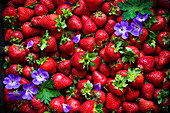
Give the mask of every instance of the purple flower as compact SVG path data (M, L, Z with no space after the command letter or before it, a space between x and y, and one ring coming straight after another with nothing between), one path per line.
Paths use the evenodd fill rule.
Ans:
M148 17L148 13L146 13L143 15L140 13L138 13L137 17L135 19L140 22L144 22Z
M74 43L78 43L80 40L81 34L74 36L73 39Z
M10 100L15 100L15 99L19 100L22 99L22 96L24 92L22 91L15 91L12 93L8 93L8 96Z
M70 2L64 2L64 4L66 4L70 6L72 6Z
M34 44L35 43L31 40L30 40L27 45L27 48L31 48Z
M22 96L23 99L32 100L33 99L33 95L36 95L37 93L38 88L34 87L35 85L31 82L32 83L23 85L24 94Z
M131 32L132 28L129 26L128 25L128 21L121 21L121 24L117 23L116 24L114 27L114 30L116 30L115 33L117 36L121 35L123 39L127 39L128 37L128 32Z
M5 77L3 83L6 84L5 88L8 89L16 89L20 87L20 83L19 83L21 79L21 77L19 76L14 76L13 74L9 74L8 77Z
M134 18L132 23L131 24L132 30L133 30L131 34L134 36L139 36L141 34L142 30L142 23L138 21Z
M32 82L36 85L41 85L43 80L45 82L49 77L49 76L48 72L43 70L44 69L39 68L38 71L38 73L35 69L32 73L31 76L33 78Z
M94 88L98 91L102 90L101 89L101 84L99 83L95 84L94 83Z
M71 106L67 105L68 104L63 104L63 111L66 113L70 111L71 110Z

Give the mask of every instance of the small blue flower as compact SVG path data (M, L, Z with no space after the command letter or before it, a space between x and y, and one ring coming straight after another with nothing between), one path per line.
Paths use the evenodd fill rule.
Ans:
M24 93L22 96L23 99L32 100L33 99L33 95L36 95L37 93L38 88L34 87L35 85L31 82L32 83L23 85L23 89Z
M66 113L67 113L71 110L71 106L67 105L68 104L63 104L63 111Z
M6 84L5 88L8 89L16 89L20 87L20 83L19 82L21 81L21 77L19 76L14 76L13 74L9 74L8 77L5 77L3 83Z
M74 36L73 39L74 43L79 43L81 36L81 34Z
M132 32L131 34L134 36L139 36L142 32L142 23L138 21L134 18L132 24L131 22L131 27L133 31Z
M22 96L24 92L22 91L15 91L12 93L8 93L8 96L10 100L15 100L15 99L19 100L22 99Z
M143 15L140 13L138 13L137 17L135 19L140 22L144 22L148 17L148 13L146 13Z
M64 4L66 4L70 6L71 6L73 5L69 2L64 2Z
M35 69L32 73L31 76L33 78L32 82L36 85L41 85L43 80L45 82L49 77L49 76L48 72L43 70L44 69L39 68L38 71L38 73Z
M129 26L128 25L128 21L121 21L121 24L117 23L116 24L114 27L114 30L116 30L115 33L117 36L121 35L123 39L127 39L128 37L128 32L131 32L132 28Z
M95 84L94 83L94 88L98 91L102 90L101 89L101 84L99 83Z
M34 44L35 43L31 40L30 40L27 45L27 48L31 48Z

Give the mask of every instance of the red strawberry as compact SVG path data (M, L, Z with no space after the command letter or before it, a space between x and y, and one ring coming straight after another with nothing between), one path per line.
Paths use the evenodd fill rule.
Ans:
M81 30L82 29L82 25L81 21L79 17L75 15L71 16L71 18L67 20L67 28L70 30Z
M15 31L14 32L13 31L11 35L10 39L11 37L10 42L16 43L20 43L23 39L24 38L22 33L19 31Z
M96 25L100 27L104 27L104 25L105 25L107 21L107 17L103 12L99 11L93 14L92 15L91 17L93 21L94 21Z
M11 39L11 35L14 31L10 28L9 28L5 30L5 37L4 35L5 41L9 41Z
M104 92L102 91L98 91L95 89L94 88L91 92L91 94L93 97L93 98L96 102L104 104L106 99L106 96Z
M96 65L95 66L91 66L90 64L90 69L91 71L95 71L99 66L101 62L101 58L98 56L93 57L96 59L94 61L90 61L92 62Z
M131 87L136 88L141 88L144 82L144 78L143 74L140 73L135 79L135 83L134 81L129 84Z
M53 31L49 31L50 35L54 36L56 39L57 40L59 40L60 39L62 35L62 31L58 32L58 31L51 32Z
M124 102L123 105L123 107L126 113L137 113L139 111L139 107L137 103L129 102Z
M17 45L15 44L14 46L14 44L10 46L8 52L11 63L18 63L22 62L25 56L26 56L26 52L23 47L22 45Z
M112 26L115 26L116 22L113 20L108 20L107 24L105 26L105 30L109 35L110 33L110 35L114 33L114 27Z
M159 45L162 47L169 47L170 45L170 39L169 41L170 36L170 32L164 31L165 32L161 32L158 36L157 40Z
M34 12L35 10L35 15L38 16L46 15L48 12L48 11L47 7L41 4L37 4L36 6L35 4Z
M89 100L85 102L79 107L79 112L82 113L88 113L86 112L90 113L99 112L100 111L101 113L102 109L101 111L102 107L101 105L100 108L99 108L97 103L93 100ZM100 105L100 104L99 103L99 105Z
M65 104L65 97L64 96L60 96L51 100L50 105L53 111L54 110L56 109L58 111L55 111L60 113L61 112L62 113L63 111L63 104Z
M162 50L162 49L157 43L156 45L156 49L154 53L155 54L159 54Z
M55 84L54 85L56 89L62 89L67 87L71 85L72 83L72 81L67 77L61 73L56 73L53 77L54 82Z
M13 7L7 7L3 10L2 15L2 17L5 18L5 16L10 16L17 17L17 12L15 8Z
M128 86L127 91L125 95L126 99L130 101L135 101L138 97L140 93L139 94L139 90L136 89L131 87L129 87Z
M71 7L67 4L62 4L64 5L60 5L58 8L57 7L56 14L61 15L63 14L65 19L67 19L71 16L73 15L72 12L72 11ZM65 9L65 13L64 11Z
M19 7L18 10L18 16L19 14L18 20L22 22L26 21L30 19L32 19L30 18L34 16L34 10L27 8L23 7Z
M53 0L53 4L54 3L56 7L58 7L63 4L65 4L63 3L68 1L66 0Z
M26 1L27 0L10 0L15 4L24 4Z
M22 113L36 113L36 110L33 110L32 108L28 103L26 104L23 103L19 108L19 111Z
M84 16L82 15L90 16L90 12L87 6L87 5L84 0L79 0L79 1L76 5L77 7L73 10L73 14L77 15L78 16Z
M140 98L139 101L138 105L139 104L140 111L145 113L146 112L151 111L153 109L154 105L152 101L147 100L143 98Z
M95 38L93 37L86 37L88 38L81 39L79 43L80 47L81 47L85 50L91 52L93 52L95 49Z
M109 35L107 34L108 33L103 30L97 30L96 35L95 33L95 37L97 45L98 45L102 47L107 44L107 43L109 40Z
M36 108L39 109L43 107L44 105L43 101L42 103L40 99L36 99L36 95L32 97L34 98L31 100L31 105Z
M88 6L90 11L94 11L99 7L100 7L103 2L103 0L86 0L87 4L87 6Z
M50 10L53 10L55 7L53 3L53 0L40 0L40 4L41 4L47 7L49 11Z
M81 105L81 103L77 100L73 98L70 98L70 100L68 95L66 98L66 104L70 106L71 106L71 110L68 112L73 113L78 112L79 108Z
M158 64L160 65L164 65L170 63L170 51L164 50L159 53L159 57Z
M37 0L26 0L25 4L23 5L26 6L30 6L34 3L37 3Z
M100 83L102 87L103 86L105 85L107 81L107 77L106 76L102 74L97 71L94 71L93 74L93 84L94 84Z
M139 60L137 61L137 65L140 69L144 70L144 72L148 73L152 71L154 67L155 63L155 61L154 57L150 56L146 56L139 58Z
M75 3L79 0L67 0L71 3Z
M110 68L104 63L99 66L99 71L107 77L110 75Z
M142 92L145 97L145 98L150 99L152 98L154 91L154 86L150 83L146 83L144 84L143 84L142 88Z
M41 66L39 67L46 71L50 74L54 74L56 71L56 65L54 59L50 57L43 57L45 58L40 58L40 60L36 60L37 64L38 64Z
M18 64L13 64L8 68L7 73L10 74L14 74L16 76L20 74L21 74L22 68L22 66Z
M31 76L31 72L33 71L31 67L27 65L25 65L22 70L22 74L27 78L30 78Z
M72 74L73 76L77 76L79 78L84 77L86 74L86 70L77 70L76 68L72 68Z
M119 98L111 93L108 93L106 99L106 108L109 110L116 110L118 107L119 109L119 107L121 104L121 102Z
M156 48L156 44L153 45L145 42L142 47L142 50L147 54L153 54L155 52Z
M47 107L44 105L43 107L37 110L37 113L44 113L46 111Z
M122 58L120 58L115 62L109 62L109 66L112 70L116 70L116 71L120 70L123 66Z
M27 38L27 37L31 37L36 35L40 33L40 29L32 27L30 24L32 23L28 22L25 22L22 27L22 31L23 35Z
M145 74L145 76L146 80L147 80L154 85L154 86L159 87L162 85L164 78L164 76L162 72L160 71L153 71L148 74Z
M79 81L78 80L77 87L77 88L80 94L81 92L82 94L81 90L85 88L84 85L85 83L86 85L88 80L84 79Z
M71 62L69 60L65 60L57 64L57 69L62 73L66 75L68 75L70 73L71 67Z
M84 34L88 34L93 33L97 30L97 26L96 25L88 16L84 15L81 17L82 25L82 31Z
M35 16L37 17L33 17L31 20L31 24L35 27L39 27L38 21L43 17L41 16Z
M23 85L31 83L30 82L30 81L23 77L21 77L21 78L20 84Z
M162 86L161 88L165 90L169 90L170 86L170 81L167 80Z
M150 28L150 30L156 32L161 30L165 27L166 23L166 21L164 17L158 15L157 18L157 22L153 24L152 25Z

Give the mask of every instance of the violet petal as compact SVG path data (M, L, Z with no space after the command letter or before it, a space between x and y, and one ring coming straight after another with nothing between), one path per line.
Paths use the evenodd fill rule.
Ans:
M94 88L98 91L102 90L101 89L101 84L99 83L95 84L94 83Z
M31 40L30 40L27 45L27 48L31 48L34 44L35 43Z
M71 106L67 105L68 104L63 104L63 111L66 113L67 113L71 110Z

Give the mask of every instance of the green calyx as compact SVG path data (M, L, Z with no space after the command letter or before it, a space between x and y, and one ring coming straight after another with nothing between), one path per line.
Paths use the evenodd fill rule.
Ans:
M27 61L31 64L37 63L36 62L34 59L35 55L31 55L31 53L29 53L27 59Z
M14 31L15 27L15 22L17 22L17 17L11 16L5 16L4 21L5 24L4 27L5 25L4 29L6 30L8 28L12 28Z
M160 94L156 97L158 97L158 104L160 104L166 101L168 101L167 96L168 98L169 92L170 91L166 91L163 89L159 92L157 93Z
M100 95L99 90L96 94L93 90L92 93L93 94L92 97L93 95L92 100L93 100L97 102L100 102L99 98L101 98Z
M170 34L169 36L167 32L165 37L164 35L162 38L164 39L162 40L164 43L164 45L166 45L170 44Z
M104 113L102 109L103 108L103 104L100 103L98 104L97 105L95 101L94 106L94 113Z
M9 61L8 60L5 56L5 63L3 64L3 68L6 69L10 67L11 66L11 62Z
M93 84L89 82L91 81L88 80L86 85L86 83L84 83L84 89L81 90L82 94L83 95L84 95L87 100L90 100L92 95L90 93L93 88ZM89 98L89 96L90 96L90 97Z
M39 65L41 65L45 62L49 60L46 60L50 57L42 57L44 58L40 58L39 60L36 60L36 63Z
M68 41L71 41L69 37L68 39L67 33L63 33L62 37L60 41L60 45L64 44Z
M98 12L94 13L94 17L98 18L103 16L101 15L104 14L100 11L96 11Z
M128 84L125 82L128 80L128 76L124 77L121 76L121 73L120 73L116 75L115 80L116 81L112 81L112 85L116 86L113 88L118 89L120 89L123 93L123 89L125 86L126 88Z
M40 43L38 45L40 48L42 52L47 46L50 46L47 41L48 40L50 40L50 37L48 31L47 29L45 33L40 40Z
M32 8L36 7L34 6L41 3L39 2L35 2L37 3L32 3L30 7L30 5L26 6L23 7L34 9Z
M140 69L131 69L129 66L128 70L127 75L128 73L128 80L127 78L128 82L135 82L136 77L139 75L140 75L141 71Z
M116 43L121 41L122 42L121 46L125 47L130 45L129 44L130 41L125 41L127 40L122 39L119 37L112 37L110 40L110 42L114 43L115 45Z
M19 43L23 40L21 39L20 39L16 37L16 38L13 36L12 35L10 42L10 43L14 42L15 43Z
M72 11L81 5L77 4L80 2L77 2L76 5L72 6L71 5Z
M122 51L119 52L125 56L122 57L122 61L123 63L128 62L131 64L131 63L135 63L135 58L138 58L140 56L136 55L135 54L134 50L133 52L131 48L125 47L126 52Z
M92 67L96 67L96 64L93 62L91 61L93 61L97 58L95 56L97 55L94 53L89 53L88 50L84 56L82 55L80 56L84 59L83 60L79 60L79 63L83 63L83 67L85 70L86 66L88 71L89 69L89 65Z
M62 16L60 15L58 16L60 17L54 20L58 23L54 24L56 25L54 26L58 28L58 32L60 32L62 27L62 29L64 29L68 26L67 25L65 21L66 20L62 20Z
M22 65L18 64L17 66L17 70L19 73L20 75L22 73L22 69L23 69Z
M118 14L116 13L120 10L116 8L118 7L116 6L114 6L111 2L111 8L108 10L110 11L109 15L120 15Z
M13 44L16 45L16 49L19 49L21 51L25 51L24 46L19 44Z
M60 15L66 19L71 16L73 15L70 11L70 9L68 7L66 11L65 8L60 9L64 12L62 13L64 14Z
M122 43L122 41L117 41L115 44L115 46L111 45L111 47L115 48L114 53L120 52L118 51L123 49L123 47L121 47Z
M3 47L4 52L7 53L9 49L9 46L4 46L6 47Z
M68 100L71 99L72 96L76 96L74 92L76 88L74 84L74 86L70 86L69 88L70 89L65 92L68 93L66 96L69 96Z
M166 74L167 75L166 78L170 80L170 68Z
M157 21L157 16L155 15L151 15L147 17L149 18L144 22L143 23L144 27L148 29L155 23L159 21Z

